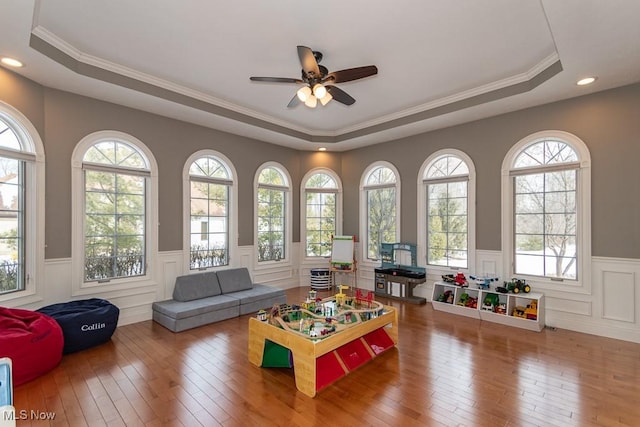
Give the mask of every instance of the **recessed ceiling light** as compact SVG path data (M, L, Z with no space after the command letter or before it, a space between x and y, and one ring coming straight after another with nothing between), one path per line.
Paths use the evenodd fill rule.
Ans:
M327 151L327 148L325 147L322 147L318 148L318 151Z
M7 66L16 67L18 68L23 66L22 62L19 61L13 58L7 57L2 57L0 61Z
M577 85L583 86L581 85L587 85L593 83L596 79L596 77L587 77L577 81Z

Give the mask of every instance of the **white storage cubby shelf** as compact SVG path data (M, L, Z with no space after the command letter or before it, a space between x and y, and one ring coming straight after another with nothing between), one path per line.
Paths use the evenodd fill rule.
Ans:
M468 287L461 287L454 284L443 282L435 282L433 287L432 304L434 309L468 317L489 321L539 332L544 328L544 295L539 293L501 293L491 289L482 289L474 288L472 284ZM465 294L472 298L477 298L477 306L473 307L465 306L461 301ZM498 304L484 308L483 303L488 295ZM451 295L444 301L440 301L442 295Z

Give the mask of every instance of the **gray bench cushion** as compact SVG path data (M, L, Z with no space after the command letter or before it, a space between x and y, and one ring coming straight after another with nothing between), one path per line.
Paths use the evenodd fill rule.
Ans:
M230 297L239 299L241 305L248 304L274 297L281 297L286 298L285 292L281 289L259 284L254 284L252 289L244 290L231 293L225 295Z
M286 293L281 289L265 285L258 284L254 284L252 289L239 291L225 295L239 299L240 303L239 307L240 315L243 315L255 312L261 309L269 309L274 305L286 303Z
M181 276L176 278L173 295L173 299L180 302L191 301L222 294L217 275L215 272L211 271L212 272L207 272Z
M152 310L176 319L182 319L203 314L204 313L220 310L231 307L235 307L239 306L239 300L225 295L218 295L211 297L203 298L191 301L181 301L169 300L158 302L153 302Z
M236 268L232 269L221 270L217 272L218 280L223 294L245 290L253 288L253 286L251 278L247 268Z

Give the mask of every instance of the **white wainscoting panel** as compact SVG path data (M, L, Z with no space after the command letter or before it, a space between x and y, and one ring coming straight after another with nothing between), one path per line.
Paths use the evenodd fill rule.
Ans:
M607 319L635 323L636 318L635 313L635 276L633 272L608 271L602 271L602 318Z
M563 313L584 316L592 316L592 303L590 300L586 301L582 301L569 298L563 298L546 295L545 298L545 306L546 310L561 312Z
M640 272L640 260L599 257L592 257L592 293L588 295L572 294L566 293L562 296L557 293L547 296L546 321L548 325L580 332L640 343L640 292L638 292Z
M501 251L480 250L476 250L476 258L475 265L478 266L478 271L471 273L475 275L484 276L497 275L501 281L510 279L501 276L503 269L503 257Z
M602 336L640 343L640 260L598 257L592 257L592 294L579 294L559 291L545 292L545 316L547 325ZM98 286L92 294L83 294L82 298L98 297L110 300L120 308L120 325L151 319L151 305L153 301L170 298L175 278L184 273L182 251L159 252L154 285L109 291L101 290ZM232 267L248 267L255 282L267 284L285 289L309 284L308 274L310 269L320 265L301 261L298 255L293 256L290 263L276 264L268 268L255 269L253 246L239 247L239 257L232 263ZM41 299L24 302L3 301L3 305L28 309L37 309L43 306L81 298L72 294L72 259L51 259L45 261L43 283L38 283L38 295ZM476 251L476 266L483 270L476 274L488 274L503 271L501 251ZM370 290L374 288L375 265L358 263L358 287ZM433 282L441 278L427 267L427 283L417 288L414 294L430 299Z
M176 277L187 274L182 251L165 251L158 254L159 269L158 274L158 283L162 285L158 287L157 300L161 300L170 299L173 294L174 286Z

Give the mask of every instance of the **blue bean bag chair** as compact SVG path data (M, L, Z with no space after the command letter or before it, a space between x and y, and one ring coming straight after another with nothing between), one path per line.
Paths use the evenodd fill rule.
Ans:
M96 298L81 300L55 304L43 307L36 311L54 318L62 329L64 336L64 346L63 353L68 354L93 347L109 341L116 328L119 316L119 309L107 300Z
M28 382L48 372L56 367L62 359L63 341L63 334L61 328L54 319L44 314L29 310L0 307L0 358L8 357L12 360L13 380L15 386Z

